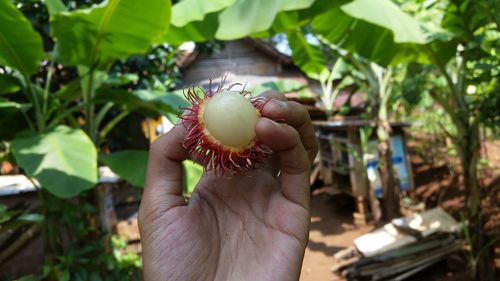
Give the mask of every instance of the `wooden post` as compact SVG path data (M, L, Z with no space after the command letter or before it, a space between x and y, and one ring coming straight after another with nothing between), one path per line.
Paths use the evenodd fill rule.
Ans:
M353 215L355 225L361 226L367 224L371 219L371 214L368 207L369 184L364 166L362 161L363 153L361 146L359 134L359 129L357 128L347 130L347 135L349 142L349 147L356 155L349 153L349 158L350 178L352 189L352 193L356 201L356 211Z
M101 183L96 187L98 195L99 216L101 230L105 233L111 233L113 232L117 222L117 219L115 211L113 202L112 187L112 183Z

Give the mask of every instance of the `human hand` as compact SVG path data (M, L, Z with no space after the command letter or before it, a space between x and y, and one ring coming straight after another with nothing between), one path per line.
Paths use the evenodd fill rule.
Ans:
M183 184L182 161L188 158L188 152L180 145L187 131L183 126L176 126L152 144L145 187L138 218L142 244L144 280L298 280L304 253L308 240L310 218L309 211L309 174L310 164L316 155L318 147L309 115L300 104L286 101L284 96L274 91L268 91L261 95L271 98L264 108L256 127L257 138L275 152L275 156L268 159L265 166L255 171L234 176L221 176L204 173L187 204L182 196ZM281 125L270 119L286 122Z

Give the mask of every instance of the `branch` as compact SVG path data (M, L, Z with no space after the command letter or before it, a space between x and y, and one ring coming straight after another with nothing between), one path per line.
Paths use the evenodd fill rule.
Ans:
M123 119L129 114L130 114L130 111L126 111L128 110L122 112L116 116L106 124L106 125L101 131L99 134L99 137L100 141L104 140L109 132Z
M51 128L57 125L65 118L74 112L86 106L87 104L88 103L84 102L80 104L67 109L61 114L55 117L50 123L48 127L49 128Z

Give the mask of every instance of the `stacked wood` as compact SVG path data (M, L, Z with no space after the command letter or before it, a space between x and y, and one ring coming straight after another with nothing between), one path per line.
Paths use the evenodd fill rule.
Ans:
M435 209L410 217L396 220L376 230L372 233L359 237L352 247L339 252L335 256L337 262L332 270L338 274L350 280L388 280L395 281L403 280L436 263L456 255L464 246L464 241L459 238L460 225L440 209ZM422 220L419 225L416 220Z

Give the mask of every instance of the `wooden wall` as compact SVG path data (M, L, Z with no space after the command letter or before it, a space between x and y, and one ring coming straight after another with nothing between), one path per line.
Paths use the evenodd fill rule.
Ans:
M306 80L305 76L294 66L288 63L286 65L279 56L271 54L265 51L250 39L242 39L240 40L225 42L225 46L222 51L209 55L201 54L188 66L182 70L183 76L184 84L189 84L198 83L212 78L216 78L226 73L230 73L228 79L233 80L238 77L259 76L255 82L263 82L279 78L296 79Z

